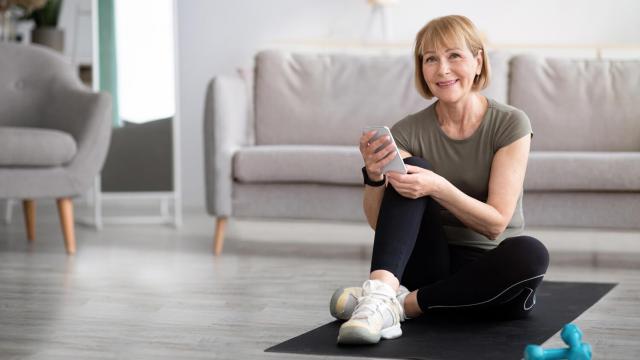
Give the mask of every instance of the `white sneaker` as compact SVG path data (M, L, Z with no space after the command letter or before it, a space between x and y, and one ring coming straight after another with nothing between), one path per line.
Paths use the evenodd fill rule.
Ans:
M349 320L358 302L358 299L362 297L362 287L342 287L337 289L331 297L330 306L330 312L333 317L340 320Z
M400 323L404 318L404 312L403 308L396 297L396 293L390 286L383 282L378 280L368 280L363 284L362 291L362 296L358 301L350 320L341 325L337 341L341 344L371 344L378 343L381 338L386 339L391 339L396 338L402 335Z
M330 312L333 317L340 320L349 320L358 302L358 299L362 297L362 287L342 287L337 289L331 297L330 306ZM410 292L405 286L400 285L396 293L396 297L401 305L404 306L404 299Z

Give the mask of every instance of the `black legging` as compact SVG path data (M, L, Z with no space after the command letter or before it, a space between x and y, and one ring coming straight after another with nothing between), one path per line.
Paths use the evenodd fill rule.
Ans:
M535 291L548 267L549 257L547 250L541 242L531 236L519 236L505 239L495 248L489 251L473 247L449 245L444 235L437 202L428 196L416 199L405 198L390 185L385 190L377 222L373 251L371 270L387 270L394 274L404 286L411 290L419 289L417 295L418 304L424 312L439 309L454 309L498 313L510 318L524 317L530 312L535 302ZM428 169L433 169L428 162L418 157L405 158L405 163Z

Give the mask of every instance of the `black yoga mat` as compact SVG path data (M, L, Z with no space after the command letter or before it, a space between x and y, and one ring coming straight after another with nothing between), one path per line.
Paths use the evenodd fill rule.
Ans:
M403 334L400 338L392 340L383 340L377 345L337 345L336 340L341 321L332 322L265 350L270 352L342 356L354 356L388 358L431 359L522 359L524 349L527 344L541 344L561 329L564 324L571 322L610 291L616 284L602 283L550 282L544 281L537 290L537 304L528 318L516 320L500 320L478 316L437 313L406 321L402 325ZM585 333L583 341L590 342L589 334Z

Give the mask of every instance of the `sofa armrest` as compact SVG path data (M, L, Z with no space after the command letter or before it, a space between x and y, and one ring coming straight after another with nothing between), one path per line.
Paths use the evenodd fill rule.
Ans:
M232 187L233 181L232 158L238 148L252 144L251 134L252 128L250 91L246 81L241 76L219 76L212 79L208 86L205 103L204 127L205 173L207 204L208 213L214 216L224 217L232 215Z
M108 93L102 92L96 93L82 86L71 86L67 84L58 84L52 88L50 100L47 105L43 120L43 126L64 131L72 135L77 144L77 153L70 163L64 167L68 172L77 194L83 193L94 183L94 179L101 169L104 163L110 142L112 126L112 104L111 97Z

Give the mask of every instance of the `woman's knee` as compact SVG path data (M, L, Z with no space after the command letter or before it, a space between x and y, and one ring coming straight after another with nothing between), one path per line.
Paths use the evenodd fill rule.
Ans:
M433 170L433 167L430 162L420 157L415 156L411 156L404 159L405 164L407 164L424 168L424 169Z
M543 243L534 237L524 235L508 238L499 245L511 254L512 259L516 259L520 264L524 266L537 275L545 273L549 264L549 254L547 249Z

